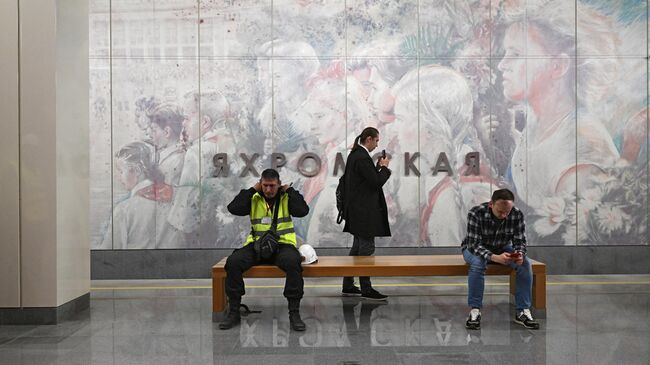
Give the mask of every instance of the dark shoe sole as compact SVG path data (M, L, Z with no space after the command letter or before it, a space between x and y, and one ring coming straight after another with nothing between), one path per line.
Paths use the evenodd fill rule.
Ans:
M240 325L241 321L241 319L240 319L230 323L223 323L225 322L219 323L218 328L221 330L227 330L239 325Z
M306 326L304 327L300 327L296 328L298 327L291 326L291 328L293 331L302 332L306 330Z
M342 296L351 297L356 297L361 296L361 293L350 293L342 292L341 294Z
M362 293L360 289L358 287L354 286L350 288L349 289L344 287L341 292L342 296L360 296Z
M230 329L239 325L239 323L229 326L223 325L220 324L219 327L220 330L226 330Z
M515 323L520 325L527 329L532 329L536 330L539 329L539 325L535 325L531 326L532 325L527 325L523 322L516 319L515 318L514 323Z
M376 298L366 297L362 296L362 298L366 300L377 301L385 301L389 298L388 297L384 298Z

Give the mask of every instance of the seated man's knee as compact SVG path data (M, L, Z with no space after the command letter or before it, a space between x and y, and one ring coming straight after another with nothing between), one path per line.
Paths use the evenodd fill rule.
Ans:
M518 269L526 272L528 271L532 271L532 266L530 260L529 260L526 258L524 258L523 262L521 265L517 265L519 266Z
M476 273L480 273L484 274L486 270L487 266L486 263L482 262L471 262L470 265L469 271L472 272Z
M233 270L240 269L241 267L241 261L235 256L232 255L227 258L224 268L227 272Z
M294 255L285 255L279 260L278 265L282 270L287 271L298 271L302 272L302 260L300 254Z
M466 260L470 267L469 271L472 272L484 273L486 271L487 265L487 261L484 259L478 256L472 255L470 259Z
M300 256L298 255L299 256L294 256L288 257L283 260L282 261L282 265L287 268L300 269L302 272L302 260Z

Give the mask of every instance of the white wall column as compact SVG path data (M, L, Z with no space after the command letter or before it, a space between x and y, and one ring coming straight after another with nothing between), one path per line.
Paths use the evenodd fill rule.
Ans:
M12 0L0 4L1 46L3 50L3 66L1 73L3 81L0 91L3 114L10 117L2 119L2 148L0 201L3 205L0 226L8 242L3 237L0 253L3 273L0 291L0 323L55 323L65 314L88 305L90 284L89 215L89 193L88 72L88 2L83 0L40 1L36 0Z

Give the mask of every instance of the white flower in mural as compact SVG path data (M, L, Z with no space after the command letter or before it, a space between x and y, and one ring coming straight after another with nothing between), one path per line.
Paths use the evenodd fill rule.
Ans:
M582 212L584 217L585 214L583 209L578 210L576 205L574 201L570 200L565 200L565 214L567 218L567 219L572 225L576 225L578 212Z
M600 202L605 194L613 190L621 188L621 184L616 175L608 174L595 174L590 177L591 181L596 188L591 189L587 189L582 195L586 196L588 195L592 195L594 200ZM594 189L600 190L600 196L597 196L597 192L589 191Z
M567 218L565 211L566 205L564 198L560 197L549 197L551 198L546 198L541 209L536 212L542 217L534 222L534 229L542 236L547 236L555 232Z
M562 234L561 238L564 245L570 246L574 245L581 240L587 237L586 233L583 229L579 229L579 231L575 225L571 225L566 228L566 231Z
M619 207L611 205L602 205L598 210L596 215L600 226L605 233L611 233L614 231L622 229L624 225L624 221L630 220L632 218L628 214L622 211Z
M581 209L590 210L596 209L601 203L604 193L600 187L593 188L587 189L580 193L580 197L579 204Z
M574 224L568 225L567 224L565 232L561 236L562 241L564 245L571 246L575 245L578 243L586 242L589 237L588 234L587 224L582 223L578 226Z

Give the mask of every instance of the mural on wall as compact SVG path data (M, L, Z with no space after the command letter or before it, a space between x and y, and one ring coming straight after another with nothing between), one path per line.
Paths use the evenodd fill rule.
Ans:
M91 205L94 249L229 248L240 246L249 227L246 217L232 217L225 207L239 190L253 186L263 168L279 164L281 179L300 190L312 209L306 218L295 220L298 239L318 247L347 247L352 239L336 222L335 192L344 159L358 133L367 125L380 129L380 147L390 155L393 174L385 188L393 237L377 241L378 246L457 246L465 235L467 210L489 199L492 191L505 186L516 192L516 205L526 213L528 238L532 245L592 245L647 244L648 212L647 1L563 0L229 0L223 1L191 0L92 0L90 17Z

